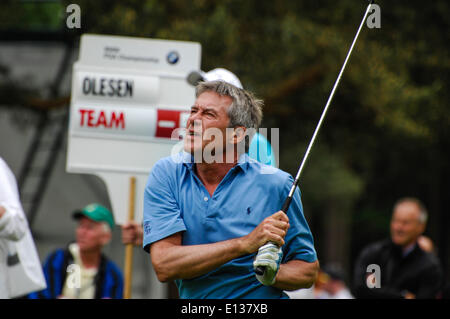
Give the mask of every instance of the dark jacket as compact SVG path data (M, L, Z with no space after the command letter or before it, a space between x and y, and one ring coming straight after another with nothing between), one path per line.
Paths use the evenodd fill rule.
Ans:
M402 249L390 240L384 240L370 245L363 250L358 258L355 266L353 286L353 292L356 298L373 298L386 299L403 298L406 291L413 293L418 298L434 299L442 287L443 279L443 275L441 267L437 257L430 253L425 252L416 244L413 250L405 256L402 256ZM369 288L366 283L366 278L368 274L367 267L372 264L379 265L380 269L381 288Z
M44 290L30 294L27 298L34 299L54 299L61 295L62 291L67 275L67 267L73 263L73 257L68 249L58 249L48 257L44 265L44 273L48 287ZM120 270L113 262L103 255L102 254L99 268L94 280L95 282L95 299L107 298L118 299L122 298L123 294L123 278Z

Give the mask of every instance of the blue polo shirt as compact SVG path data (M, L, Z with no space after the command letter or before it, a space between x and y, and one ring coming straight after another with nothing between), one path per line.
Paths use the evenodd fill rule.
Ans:
M237 165L230 169L211 197L195 172L191 155L184 152L159 160L154 166L149 176L144 195L144 215L143 219L144 233L143 247L148 253L150 244L182 231L182 245L208 244L244 236L254 230L262 220L280 210L293 182L293 178L287 173L273 167L262 164L252 159L246 153L241 156ZM274 287L264 286L256 279L253 268L254 253L237 258L203 275L190 279L176 280L181 298L252 298L256 299L279 298L287 298L283 291ZM317 258L313 243L313 238L303 213L299 189L297 188L288 212L290 227L285 238L282 263L295 259L313 263Z

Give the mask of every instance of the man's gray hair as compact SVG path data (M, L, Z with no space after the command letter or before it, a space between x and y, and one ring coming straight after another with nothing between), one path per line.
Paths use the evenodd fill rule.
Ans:
M419 217L419 222L423 224L427 223L428 217L428 213L426 208L424 204L419 199L412 197L403 197L405 198L401 198L395 202L394 207L394 211L397 206L404 203L408 203L407 202L416 204L419 209L420 214Z
M245 127L249 131L248 138L246 137L245 151L248 152L251 139L261 123L262 119L262 113L263 101L257 98L250 92L223 81L218 81L200 82L196 88L196 97L200 96L203 92L211 91L223 96L228 96L232 98L232 103L228 110L228 115L230 119L228 127L233 128L240 126Z

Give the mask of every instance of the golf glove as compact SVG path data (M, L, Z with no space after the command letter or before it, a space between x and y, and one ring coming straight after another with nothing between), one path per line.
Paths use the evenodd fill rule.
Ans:
M260 247L253 263L254 270L255 269L260 266L265 267L265 271L263 275L255 274L257 279L264 285L269 286L273 284L279 269L283 253L281 248L274 244L270 242Z

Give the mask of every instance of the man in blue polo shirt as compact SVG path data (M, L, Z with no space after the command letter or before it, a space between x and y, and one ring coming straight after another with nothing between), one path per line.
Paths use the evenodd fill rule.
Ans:
M279 211L294 180L290 175L276 168L270 168L252 159L246 154L250 142L245 132L258 128L262 118L261 103L250 93L223 81L213 81L199 84L196 89L196 100L187 123L187 131L184 143L184 152L159 160L150 173L144 196L144 249L151 254L152 264L160 281L176 281L181 298L288 298L282 291L310 287L315 280L318 264L312 236L303 214L299 189L295 195L287 214ZM253 267L265 265L267 270L264 276L255 275ZM267 247L268 242L276 244L268 249L259 250L260 247Z

